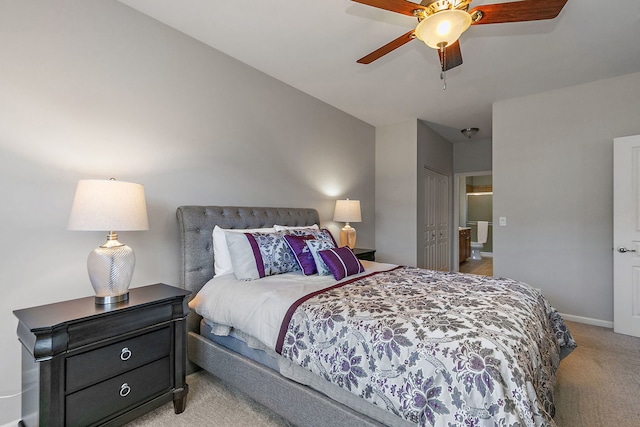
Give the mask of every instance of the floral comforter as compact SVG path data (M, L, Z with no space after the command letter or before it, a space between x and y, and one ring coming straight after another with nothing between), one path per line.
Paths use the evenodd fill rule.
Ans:
M426 270L409 267L401 267L341 283L298 300L285 316L276 347L277 352L333 383L420 426L554 426L553 388L560 359L577 346L562 319L537 290L514 280Z

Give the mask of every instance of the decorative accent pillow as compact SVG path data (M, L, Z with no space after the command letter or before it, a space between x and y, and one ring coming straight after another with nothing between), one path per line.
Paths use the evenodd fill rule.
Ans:
M290 226L274 225L274 227L275 231L279 231L300 230L318 230L319 228L318 224L314 224L310 226Z
M241 229L224 229L216 225L213 230L212 234L214 257L214 278L226 274L233 273L233 269L225 235L225 232L240 233L252 233L256 232L263 233L271 233L276 232L274 228Z
M284 238L292 252L296 260L298 265L302 271L303 275L312 275L317 273L317 269L315 261L306 243L307 240L315 239L312 235L299 236L289 235L285 235Z
M319 251L319 255L326 265L335 279L340 280L348 276L364 272L364 268L359 260L348 246L335 248Z
M267 276L300 270L293 254L285 240L283 232L267 233L243 233L225 232L226 239L234 274L238 280L253 280Z
M329 275L332 273L327 266L318 253L323 250L335 248L335 244L333 241L326 239L313 239L311 240L306 240L305 242L309 249L312 255L316 265L317 270L319 275Z
M329 240L333 242L334 246L338 246L333 236L329 230L325 228L317 230L313 229L300 229L288 230L288 234L298 236L305 236L312 235L315 239L324 240Z

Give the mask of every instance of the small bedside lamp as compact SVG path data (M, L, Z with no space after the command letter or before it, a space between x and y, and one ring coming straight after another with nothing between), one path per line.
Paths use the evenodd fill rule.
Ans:
M148 221L143 185L138 184L112 180L82 180L78 182L68 225L68 230L95 231L108 231L107 241L88 255L87 267L90 280L96 294L95 304L110 304L128 300L128 290L135 267L135 255L132 249L118 241L118 237L114 230L126 231L149 230Z
M347 199L345 200L337 200L334 213L333 221L340 222L346 222L345 226L341 229L340 236L340 244L344 246L349 246L352 250L355 246L356 240L356 230L350 226L349 222L362 222L361 216L360 201L358 200L351 200Z

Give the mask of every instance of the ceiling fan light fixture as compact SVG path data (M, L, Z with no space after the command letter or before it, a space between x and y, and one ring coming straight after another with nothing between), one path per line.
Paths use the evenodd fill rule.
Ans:
M443 10L428 16L419 22L415 30L416 37L432 48L439 49L450 45L456 42L462 33L466 31L471 24L471 16L467 11L456 9Z
M469 139L471 139L471 137L478 133L479 129L480 128L474 127L470 127L468 128L462 129L461 132L463 135Z

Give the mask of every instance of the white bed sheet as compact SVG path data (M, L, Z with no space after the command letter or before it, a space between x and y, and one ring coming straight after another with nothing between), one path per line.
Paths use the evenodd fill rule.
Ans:
M306 295L340 283L331 276L305 276L298 273L287 273L263 278L251 281L240 281L232 274L215 277L205 284L195 297L190 301L189 306L213 326L214 334L227 335L232 327L260 341L267 349L274 350L276 345L282 322L289 307L300 298ZM361 261L366 270L362 273L347 277L345 281L379 271L391 270L397 265L366 261Z

